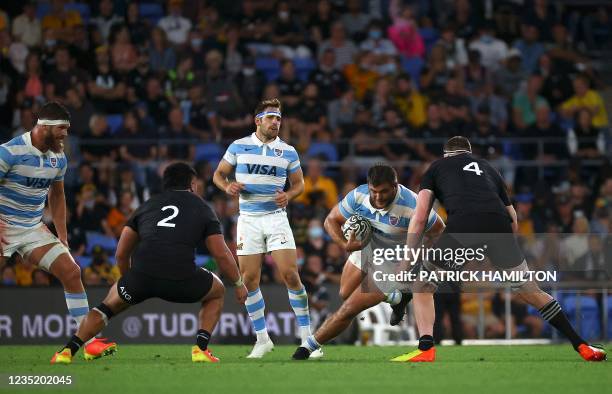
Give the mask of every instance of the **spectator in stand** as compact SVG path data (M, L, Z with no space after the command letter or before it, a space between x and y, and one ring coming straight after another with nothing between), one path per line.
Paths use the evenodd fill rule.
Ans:
M164 95L161 84L160 79L152 75L146 82L146 94L144 102L145 102L147 108L147 112L155 124L157 128L161 127L167 124L168 114L170 110L171 104Z
M343 127L353 123L359 104L356 99L352 89L346 89L338 99L331 101L328 105L328 121L329 127L334 135L339 138L341 136Z
M3 287L7 287L16 286L17 284L16 274L14 266L10 265L6 265L2 267L1 276L1 280L0 285Z
M589 49L604 50L608 50L612 48L611 44L612 40L612 19L609 14L611 9L602 5L597 8L595 12L588 15L583 19L583 26L584 36L586 44Z
M522 71L521 64L521 53L515 48L513 48L507 52L507 56L504 65L495 72L493 78L495 85L495 89L499 91L502 96L508 99L511 99L515 92L519 90L521 84L526 78L526 74Z
M552 109L556 109L564 101L571 97L572 93L572 82L568 75L563 72L560 72L559 67L552 60L549 54L545 53L540 57L537 71L543 78L542 94L550 104Z
M362 41L365 37L366 32L371 19L370 15L362 12L360 0L348 0L347 7L348 12L341 15L340 19L344 26L349 37L357 42Z
M357 48L352 40L346 38L345 26L339 21L332 24L330 34L330 38L320 44L318 50L318 58L321 59L323 53L328 49L333 49L335 56L335 67L340 70L344 69L344 67L352 63L353 59L357 52Z
M330 37L330 28L334 21L334 16L331 4L329 0L318 0L317 7L315 14L310 17L307 24L311 40L313 41L312 45L315 46L319 45Z
M329 48L323 52L317 69L313 70L309 78L309 82L313 82L317 85L321 99L327 102L339 98L342 93L346 90L348 84L344 76L335 66L335 52Z
M280 99L283 105L283 112L289 115L293 115L297 109L299 101L304 89L304 85L302 81L298 79L295 70L295 66L291 60L284 60L281 65L281 73L276 82L279 88L281 95Z
M572 156L574 156L586 159L591 159L601 157L605 154L605 136L603 130L593 126L591 111L586 108L582 108L576 111L574 125L568 132L568 145Z
M275 51L279 53L283 58L287 59L311 57L310 50L304 44L304 31L302 26L300 16L294 15L292 10L288 1L281 0L276 5L277 18L275 18L270 42L275 46Z
M83 159L89 162L95 162L104 161L107 165L115 161L117 154L115 147L111 141L113 137L110 134L108 124L105 116L100 114L94 114L89 121L89 132L82 137L88 141L80 146Z
M497 71L501 66L502 61L508 58L508 47L505 42L495 37L495 29L493 23L488 22L479 29L479 34L477 38L469 44L469 49L480 51L482 65L493 72Z
M347 66L344 70L344 74L348 82L354 91L357 100L362 101L368 93L372 91L380 75L376 71L376 66L374 63L374 56L369 50L356 55L354 63Z
M98 3L99 11L99 16L92 19L90 23L96 26L98 30L101 34L104 42L108 43L111 36L111 32L113 29L114 25L123 23L123 18L119 16L114 13L114 5L112 0L102 0Z
M155 72L164 72L174 68L176 64L176 54L173 48L168 43L166 33L161 27L157 27L151 30L151 42L149 45L149 58L151 70Z
M135 2L129 2L126 9L125 23L129 31L131 38L131 42L139 49L144 49L150 37L150 25L149 21L141 17L139 13L139 3Z
M114 237L118 239L128 218L130 217L135 210L132 206L132 204L134 197L131 191L127 190L121 191L117 205L111 208L104 223L105 233L110 236Z
M461 68L464 88L470 96L477 96L485 89L487 84L491 82L491 76L489 70L481 64L481 56L479 51L471 49L468 54L468 64Z
M240 27L236 25L230 25L226 31L226 41L224 49L225 67L226 71L233 77L242 71L244 60L248 55L248 50L240 38ZM204 59L203 55L201 59Z
M586 68L589 64L589 60L578 51L566 27L563 23L558 23L553 26L552 32L554 41L549 46L547 52L563 72L567 73L574 72L578 64L582 64Z
M395 46L399 54L409 58L412 57L423 57L425 53L425 46L423 40L418 31L418 26L414 17L413 9L409 6L400 7L399 0L392 0L390 4L390 16L393 22L386 32L388 36Z
M423 126L427 120L427 107L428 101L426 97L420 93L412 81L409 74L400 74L396 81L394 96L393 100L394 104L399 110L403 118L411 128L417 129Z
M168 41L174 45L182 46L187 42L188 34L192 27L192 24L190 20L182 16L183 12L183 0L168 0L168 15L159 20L158 25L166 34L168 38Z
M75 88L81 98L85 96L85 86L89 76L83 71L72 66L72 60L68 48L64 46L60 46L55 51L55 69L47 75L44 94L47 99L51 101L65 98L66 91L70 88Z
M455 24L455 29L457 36L466 40L469 40L475 36L479 30L479 28L483 26L482 15L477 8L477 3L467 0L455 0L452 5L451 11L447 21Z
M99 246L94 246L92 250L92 262L84 271L84 277L89 279L90 284L97 284L112 285L118 280L121 274L117 266L110 263L106 252Z
M130 110L123 113L123 121L121 129L116 134L117 140L122 140L127 142L119 146L119 160L130 163L138 167L146 166L148 162L155 160L157 155L157 146L145 140L152 140L157 139L157 133L151 132L150 128L141 120L136 111Z
M33 272L37 269L30 259L26 258L26 259L22 258L18 253L16 256L16 263L14 267L15 269L16 281L18 286L31 286L33 281Z
M40 269L36 269L33 273L32 275L33 279L32 286L37 287L46 287L50 286L51 282L49 274L44 271Z
M102 233L104 233L102 221L106 218L108 210L106 202L103 196L99 194L94 185L86 185L81 188L79 196L77 198L77 205L75 218L78 223L80 228L84 231L92 231Z
M468 53L466 49L465 39L456 36L456 32L457 30L455 24L449 23L442 28L440 38L436 43L436 45L440 45L444 47L448 60L450 63L451 67L458 66L463 67L467 65L468 61Z
M82 18L78 12L73 10L66 11L65 8L66 0L52 0L51 5L51 12L43 17L41 24L42 31L51 30L54 39L63 41L64 42L71 42L73 33L72 28L75 26L83 24Z
M525 21L521 26L521 39L515 41L513 47L517 49L521 52L522 66L523 71L527 74L533 73L538 65L539 58L544 54L545 48L542 42L538 41L539 37L539 29L530 21Z
M182 111L179 107L173 107L168 114L168 125L160 129L160 138L172 141L168 144L162 144L159 149L160 158L171 160L176 160L193 161L195 153L195 146L189 142L191 137L186 128Z
M552 121L551 116L550 107L545 104L540 104L535 111L535 123L533 124L524 131L524 136L541 139L557 139L557 141L544 143L542 152L538 152L536 144L523 145L521 151L523 155L523 159L530 160L536 159L546 162L554 160L561 160L569 158L567 146L565 142L566 134L559 126L558 124Z
M548 107L546 99L539 94L542 86L542 77L537 74L532 74L527 81L526 87L523 91L515 92L512 103L513 118L514 126L520 130L522 130L532 125L536 119L536 112L539 107L544 106Z
M88 91L95 109L103 113L108 113L117 114L123 112L126 106L126 96L127 88L124 77L111 70L109 52L108 47L104 46L96 49L96 66L95 70L92 74L92 79L87 83Z
M24 75L20 77L20 81L18 83L18 87L20 94L18 94L17 100L21 102L25 99L29 99L35 101L42 102L46 101L43 95L44 91L44 87L42 77L42 72L40 60L40 56L38 52L30 52L26 58L25 71Z
M41 42L42 33L40 20L36 16L36 2L29 0L24 2L23 7L23 13L17 16L12 23L12 34L14 38L31 48L39 46Z
M135 210L151 196L148 183L147 185L144 178L138 179L134 170L134 166L129 163L122 163L117 166L116 175L113 179L113 185L108 194L108 199L109 205L114 206L119 205L122 192L127 191L131 192L132 199L130 203L130 207Z
M313 83L308 83L303 90L302 96L298 105L298 118L304 127L308 130L313 130L320 131L326 129L327 125L327 112L326 108L323 104L318 91L317 85Z
M317 157L310 157L307 162L307 168L304 180L304 190L302 194L295 199L295 201L308 205L312 205L314 199L322 199L328 210L331 210L338 202L338 191L335 182L330 178L324 175L323 161Z
M552 28L557 20L557 16L555 13L555 8L553 3L546 0L534 0L528 8L524 15L524 19L537 28L539 33L539 36L543 41L548 42L552 41Z
M198 77L193 69L193 59L189 56L184 55L179 58L176 69L169 70L166 77L165 91L165 95L172 104L174 106L180 106L182 102L188 99L188 93L190 89L200 83Z
M111 61L113 70L114 70L121 74L126 74L133 70L138 65L138 55L136 49L132 43L130 32L125 24L120 24L114 26L111 32L110 40L111 50Z
M436 99L441 97L447 81L453 77L455 69L449 66L444 46L439 45L435 45L432 49L426 64L421 71L420 80L420 85L422 90L429 98Z
M384 37L384 27L381 21L375 20L370 23L368 30L368 38L360 44L360 49L363 51L369 51L373 54L377 72L383 75L396 74L398 70L397 65L397 51L393 43Z
M574 95L561 105L561 112L564 117L570 119L574 117L582 109L586 109L591 115L591 120L593 128L602 129L608 127L608 117L603 99L599 93L589 87L590 81L586 75L582 74L576 77L573 81Z
M263 72L255 68L255 58L251 56L244 57L244 59L242 68L238 74L234 76L234 79L240 95L244 102L245 108L254 108L257 104L262 96L267 81Z
M74 88L71 88L66 91L66 106L70 113L71 117L71 121L70 134L76 136L80 137L85 135L89 129L88 127L89 121L96 111L94 107L87 97L81 97Z
M188 92L189 106L187 130L194 137L204 141L216 141L222 138L217 126L217 118L215 113L205 99L202 85L196 84L190 88Z

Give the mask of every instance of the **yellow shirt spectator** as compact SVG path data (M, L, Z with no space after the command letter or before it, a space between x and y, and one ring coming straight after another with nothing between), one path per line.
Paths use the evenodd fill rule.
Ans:
M73 10L69 10L71 11L66 11L60 16L53 14L46 15L42 20L41 24L42 30L49 29L57 30L65 28L69 28L83 24L82 18L78 12Z
M427 107L428 101L426 97L416 91L412 91L408 96L402 95L397 95L395 98L395 102L403 117L409 124L411 126L415 128L419 128L425 124L427 120Z
M330 178L324 175L323 174L323 169L321 160L317 158L311 158L308 160L306 176L304 178L304 192L294 200L307 205L313 204L312 197L315 192L323 192L325 205L327 209L332 209L338 202L338 191L335 182Z

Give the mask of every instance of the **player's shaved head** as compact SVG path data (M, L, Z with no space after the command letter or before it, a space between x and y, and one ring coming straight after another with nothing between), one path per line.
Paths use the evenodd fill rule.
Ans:
M445 144L443 149L445 156L446 154L467 153L471 153L472 149L471 150L471 145L469 141L466 137L460 136L454 136L449 139Z
M194 168L185 163L181 162L170 164L163 172L163 190L190 190L193 179L198 176Z

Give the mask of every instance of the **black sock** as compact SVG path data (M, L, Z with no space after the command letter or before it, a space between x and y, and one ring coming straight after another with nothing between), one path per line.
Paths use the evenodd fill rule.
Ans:
M67 344L64 348L65 349L66 348L70 349L72 355L74 356L83 345L84 343L80 338L75 335L73 335L69 342Z
M586 341L578 335L572 326L567 317L556 300L552 300L539 310L539 311L543 318L559 331L565 335L571 342L575 350L577 350L579 345L586 343Z
M434 341L433 336L429 335L424 335L419 338L419 340L418 349L424 351L431 349L434 345Z
M212 334L207 331L202 329L199 329L196 337L197 345L202 351L206 350L210 339L211 335Z

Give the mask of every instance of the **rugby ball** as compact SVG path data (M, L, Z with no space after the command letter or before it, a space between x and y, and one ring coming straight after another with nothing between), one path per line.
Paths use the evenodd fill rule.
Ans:
M350 234L350 232L353 231L355 235L355 239L362 242L365 246L370 241L372 234L372 227L370 221L364 217L357 214L355 214L350 216L342 226L343 235L348 241Z

